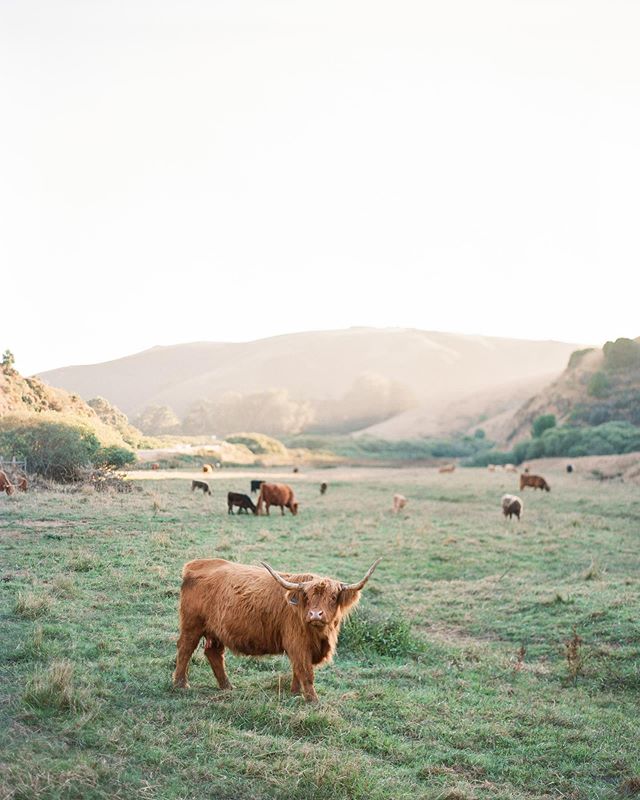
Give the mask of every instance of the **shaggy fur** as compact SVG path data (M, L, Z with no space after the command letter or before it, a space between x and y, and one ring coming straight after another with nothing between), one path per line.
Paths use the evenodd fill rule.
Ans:
M189 661L201 638L205 638L205 654L221 689L231 689L224 665L224 652L227 647L234 653L252 656L287 654L293 669L292 693L301 692L307 701L318 700L314 685L314 667L330 662L334 653L342 620L359 601L360 589L349 588L336 580L311 574L280 574L287 581L304 584L303 588L285 589L265 568L234 563L221 559L198 559L184 565L180 602L180 633L177 658L173 681L176 686L187 688Z
M4 471L0 470L0 492L5 491L7 495L11 495L15 493L15 488Z
M520 474L520 489L521 491L527 486L537 489L538 488L542 490L550 491L549 485L543 477L526 473Z
M501 504L504 516L510 519L514 514L519 520L523 509L523 501L517 496L506 494L502 498Z
M257 506L258 513L262 514L263 504L266 506L266 514L269 515L269 510L271 505L279 506L283 516L285 507L289 509L293 515L296 515L298 510L298 504L295 500L294 493L290 486L283 484L271 484L262 482L260 489Z

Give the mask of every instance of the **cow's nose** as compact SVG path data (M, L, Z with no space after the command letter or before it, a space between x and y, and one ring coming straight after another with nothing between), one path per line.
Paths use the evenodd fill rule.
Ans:
M321 610L309 610L308 615L308 617L309 621L322 620L323 618L323 611Z

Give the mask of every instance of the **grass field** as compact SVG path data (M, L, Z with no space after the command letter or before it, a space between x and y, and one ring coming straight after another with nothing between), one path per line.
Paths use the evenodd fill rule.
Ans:
M147 475L133 494L43 492L0 499L0 682L0 798L148 798L422 800L570 798L574 800L640 796L640 489L620 483L597 481L581 475L550 474L551 494L524 490L524 520L507 522L500 514L500 495L516 488L517 476L470 469L443 476L430 469L336 469L294 476L301 507L299 517L226 516L226 490L247 491L250 474L223 470L212 479L214 496L192 495L184 475ZM335 662L317 673L318 705L290 696L287 658L249 659L230 655L227 661L234 692L220 693L200 648L192 661L189 691L172 689L181 566L190 558L216 556L249 563L267 560L277 569L322 572L349 582L358 579L378 554L385 557L364 591L358 612L344 628ZM398 490L410 499L403 514L391 515L391 496ZM319 481L329 481L328 494L319 497Z

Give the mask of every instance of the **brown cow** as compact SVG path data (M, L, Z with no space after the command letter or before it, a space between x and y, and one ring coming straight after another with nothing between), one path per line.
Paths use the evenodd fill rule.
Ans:
M204 464L202 467L202 472L205 473L212 473L213 471L213 466L210 464Z
M547 482L543 477L526 473L520 474L520 490L527 486L531 486L535 489L539 488L548 492L550 492L550 488Z
M0 492L5 491L8 496L13 495L15 491L15 488L4 471L0 470Z
M173 682L178 687L188 687L188 671L190 659L201 638L205 638L205 654L221 689L232 689L224 667L224 649L229 648L233 653L254 656L288 654L293 672L291 691L295 694L301 692L307 701L318 700L314 684L314 667L329 662L334 654L342 619L358 603L361 591L381 559L376 560L361 580L354 584L345 584L333 579L308 573L299 574L277 573L267 564L262 562L264 568L230 562L223 559L198 559L185 564L180 599L180 634L177 645L178 650Z
M28 491L28 481L26 475L22 474L19 474L15 485L17 490L25 492Z
M244 510L246 514L250 509L255 516L258 512L257 509L250 497L245 494L233 492L228 492L227 498L228 506L228 514L232 514L234 505L238 507L238 514Z
M151 470L156 471L160 469L160 464L156 462L155 462L151 464Z
M456 468L455 464L448 464L440 467L438 471L440 472L438 473L450 473L454 472Z
M279 506L281 509L281 514L284 515L284 508L287 507L293 515L297 515L298 505L291 487L285 484L276 484L262 483L258 499L257 508L259 514L262 514L263 502L266 506L266 514L269 515L269 510L271 505Z
M326 482L322 482L320 486L320 494L323 495L326 493L328 486Z
M518 496L506 494L502 498L501 503L504 516L511 519L514 514L519 520L523 509L523 502Z
M400 494L394 494L393 499L393 504L392 509L394 513L397 513L404 508L407 502L407 498Z

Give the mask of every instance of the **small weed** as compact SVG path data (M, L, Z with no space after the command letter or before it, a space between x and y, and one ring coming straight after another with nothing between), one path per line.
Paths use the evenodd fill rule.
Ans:
M21 593L17 595L14 607L14 613L27 619L35 619L48 613L52 605L52 599L48 596L31 592Z
M383 616L370 612L357 611L344 623L339 642L339 648L341 652L349 651L353 653L368 653L397 658L417 653L423 650L423 643L413 635L409 622L398 615Z
M600 580L603 576L603 571L598 564L593 558L589 566L582 574L582 579L586 581L589 580Z
M85 710L89 705L89 697L87 691L76 687L73 680L74 666L69 660L60 660L52 663L47 669L36 672L28 683L24 696L25 703L34 708L52 708L60 710Z
M574 628L573 637L564 643L567 666L571 681L575 684L578 676L582 673L584 662L584 657L582 651L582 645L583 641Z
M626 779L620 784L619 793L621 797L635 797L640 796L640 775L636 775Z
M69 575L57 575L52 582L52 587L54 594L58 597L66 598L68 599L76 596L77 592L74 576Z
M70 560L70 567L73 571L82 573L90 571L97 565L97 557L92 553L86 550L79 550L73 554Z

